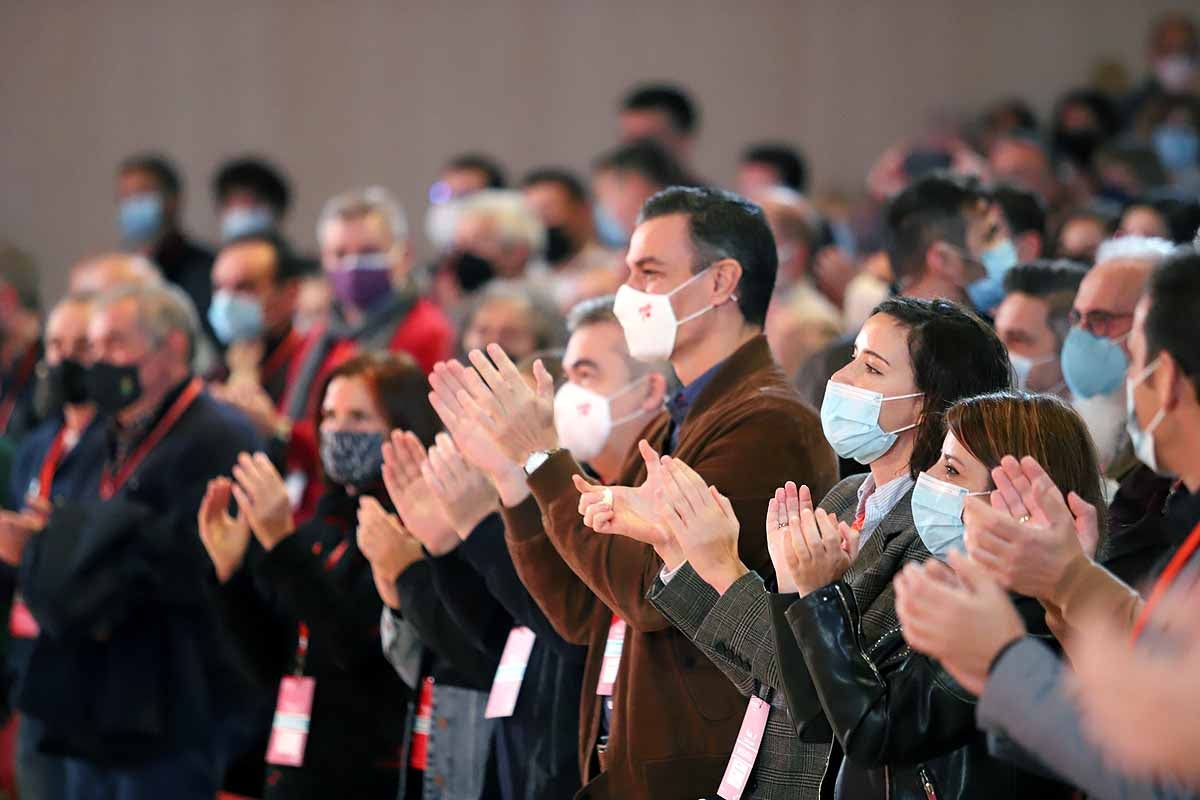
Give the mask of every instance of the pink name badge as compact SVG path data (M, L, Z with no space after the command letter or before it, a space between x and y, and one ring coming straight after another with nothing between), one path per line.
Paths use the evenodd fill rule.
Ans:
M744 789L758 754L770 709L769 704L756 696L752 695L717 795L725 800L739 800Z
M514 627L510 632L505 645L489 696L485 714L486 719L512 717L515 706L536 637L534 633L526 627Z
M600 696L612 696L615 682L619 669L626 631L626 622L614 614L608 634L599 678L596 690L596 694Z
M34 639L39 636L40 628L19 592L14 595L10 613L9 628L10 633L14 638L27 639Z
M297 767L302 766L310 723L315 684L315 679L310 677L286 676L281 680L273 724L266 759L269 764Z

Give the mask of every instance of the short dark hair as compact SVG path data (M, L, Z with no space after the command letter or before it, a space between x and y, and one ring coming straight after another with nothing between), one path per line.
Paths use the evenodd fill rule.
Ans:
M238 245L251 244L260 244L268 246L273 252L275 263L274 283L279 284L289 280L300 278L306 274L307 268L303 260L297 256L286 240L277 234L265 232L257 232L236 237L222 246L222 250Z
M502 189L507 188L507 177L503 168L495 159L481 153L465 153L453 157L447 164L444 170L475 170L484 174L486 184L485 188L496 189Z
M759 143L748 146L742 153L741 163L760 163L771 167L779 174L782 185L802 193L806 191L808 175L807 162L802 153L789 145L781 143Z
M183 182L178 171L171 161L164 155L156 153L141 153L128 157L122 161L118 169L118 174L125 174L131 172L145 172L153 176L161 189L166 195L177 196L182 192Z
M1200 198L1184 196L1163 196L1150 199L1144 202L1135 203L1134 205L1148 205L1161 215L1166 222L1171 240L1177 244L1191 244L1200 228Z
M696 258L693 264L693 273L697 273L720 259L729 258L738 261L742 268L742 275L736 291L739 309L747 322L759 326L763 325L776 279L777 265L776 244L762 209L755 204L733 193L719 189L675 186L660 192L648 199L640 211L638 224L655 218L676 214L687 215L691 239Z
M991 194L995 202L999 204L1011 230L1015 234L1034 232L1044 239L1046 232L1046 223L1047 217L1045 205L1036 193L1009 183L996 183L991 188Z
M566 327L568 334L574 334L579 328L591 325L610 322L620 324L613 310L615 301L615 295L606 295L584 299L575 304L568 312L566 318Z
M679 133L690 134L698 127L699 113L694 102L683 88L676 85L654 83L638 85L626 95L622 103L622 110L635 111L655 110L663 112L668 116L674 129Z
M920 274L924 270L926 249L935 241L942 240L961 247L965 246L967 223L964 213L991 199L978 178L938 170L918 179L891 199L886 212L886 247L892 269L897 281Z
M281 171L271 163L258 157L248 156L226 161L218 170L214 176L212 189L217 205L224 203L228 196L236 190L248 190L267 205L280 217L286 213L290 205L291 194L288 181Z
M1006 349L992 328L976 315L958 304L943 299L927 300L896 296L884 301L874 308L873 314L886 314L909 329L907 341L917 389L923 393L921 418L917 426L913 452L910 462L910 473L914 478L939 460L946 432L945 413L952 404L964 398L1009 389L1011 381L1011 367Z
M1046 301L1049 307L1047 322L1061 346L1070 328L1069 316L1077 290L1088 268L1076 262L1065 259L1054 260L1040 259L1015 266L1006 273L1003 284L1005 294L1016 293L1026 294Z
M1195 312L1200 306L1200 251L1190 245L1180 248L1160 264L1152 273L1149 279L1147 293L1150 302L1144 322L1147 364L1162 351L1168 352L1191 382L1200 397L1200 349L1195 345L1200 339L1200 316Z
M621 145L599 156L593 163L593 170L601 171L631 172L640 175L652 184L662 187L685 185L689 182L684 170L662 145L652 139L642 139Z
M1069 255L1062 252L1061 243L1062 233L1070 223L1081 220L1090 220L1098 224L1105 232L1107 238L1114 234L1119 224L1119 218L1111 209L1104 205L1093 203L1069 212L1063 218L1056 228L1051 245L1044 249L1049 253L1059 258Z
M583 181L573 172L565 168L551 167L539 167L528 172L521 180L521 188L527 188L538 184L551 183L556 185L563 189L572 201L578 203L586 203L589 199L588 191Z

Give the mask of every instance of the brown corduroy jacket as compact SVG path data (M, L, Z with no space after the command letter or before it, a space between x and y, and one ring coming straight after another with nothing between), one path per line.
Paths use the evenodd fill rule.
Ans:
M619 536L597 534L583 525L571 476L582 471L567 452L557 452L528 479L534 501L504 511L508 544L520 577L560 633L568 640L589 647L581 700L580 764L586 785L577 797L601 800L689 800L716 793L747 704L726 677L645 598L663 564L651 547ZM695 400L681 426L674 454L730 499L741 526L739 552L744 564L764 575L772 574L763 528L767 505L776 488L789 479L809 486L816 497L822 496L836 483L836 461L823 436L819 419L802 401L773 360L764 336L754 337L730 356ZM614 612L628 623L619 673L615 683L606 770L597 776L592 757L601 728L602 706L595 693L611 618ZM670 418L665 412L650 423L642 434L659 453L667 445ZM618 485L637 486L646 478L643 461L635 449L624 464Z

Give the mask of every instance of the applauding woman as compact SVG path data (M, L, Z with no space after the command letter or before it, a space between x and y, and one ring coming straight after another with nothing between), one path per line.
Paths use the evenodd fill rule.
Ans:
M227 621L244 656L264 685L280 690L267 758L266 798L322 798L340 796L393 800L398 792L408 709L413 694L382 655L378 628L382 606L371 567L356 543L356 517L361 498L370 498L391 508L381 477L381 445L394 426L416 431L428 442L433 439L437 421L426 399L428 388L423 372L410 359L391 356L360 356L333 371L320 397L318 427L326 486L313 519L299 528L293 522L286 485L265 454L242 454L232 476L211 482L199 514L201 537L215 568ZM231 497L237 504L236 517L227 512Z

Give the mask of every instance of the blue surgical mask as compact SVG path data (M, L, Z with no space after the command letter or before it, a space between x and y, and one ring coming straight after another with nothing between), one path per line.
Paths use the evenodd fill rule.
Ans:
M118 222L122 239L128 244L140 244L150 241L161 231L164 222L162 198L158 193L151 192L131 196L121 201L118 208Z
M1119 388L1128 368L1128 358L1120 344L1129 334L1113 339L1095 335L1080 327L1073 327L1065 338L1061 353L1061 366L1066 384L1075 397L1088 398L1110 394Z
M1176 125L1162 125L1153 132L1153 143L1157 154L1164 167L1172 173L1182 173L1196 166L1200 160L1200 134L1187 127Z
M840 457L855 460L864 465L871 463L887 452L895 442L899 433L916 427L916 423L891 431L885 431L878 425L882 402L922 396L920 392L885 398L881 393L831 381L827 385L821 411L822 428L827 441Z
M208 319L217 337L222 343L227 345L237 341L252 340L261 336L264 329L263 310L260 301L244 294L222 290L215 293L212 298L208 313Z
M978 259L987 272L986 276L968 285L966 292L975 308L983 312L990 312L1003 300L1004 294L1003 284L1005 276L1010 269L1017 264L1018 254L1011 239L1005 239L985 251Z
M911 497L911 508L915 527L924 546L934 557L943 558L954 549L962 550L965 527L962 518L966 497L985 495L989 492L970 493L967 489L934 478L922 471L918 478Z
M1157 358L1135 378L1126 382L1126 429L1137 458L1155 473L1165 477L1173 477L1164 472L1158 464L1153 434L1165 417L1166 411L1162 406L1143 430L1137 418L1134 400L1134 389L1148 378L1157 368L1160 362Z
M224 213L221 220L221 239L226 242L248 235L268 233L275 227L275 216L268 208L258 206L250 207L235 207Z
M608 247L615 248L624 248L628 246L630 235L623 227L600 203L595 203L593 214L597 237L601 243Z

